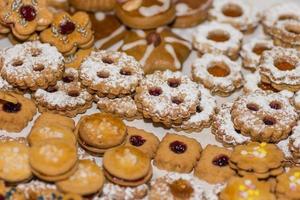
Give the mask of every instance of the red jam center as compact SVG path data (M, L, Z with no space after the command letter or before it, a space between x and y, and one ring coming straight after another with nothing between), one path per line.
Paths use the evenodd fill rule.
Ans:
M187 149L186 143L185 145L183 142L177 141L173 141L175 142L170 143L169 147L171 150L172 151L177 154L181 154L185 152Z
M30 5L23 5L22 7L21 5L20 11L19 9L20 14L22 17L23 18L27 21L33 21L36 17L36 11L34 7Z
M217 166L222 167L227 166L229 163L229 157L225 155L220 155L213 159L212 163Z
M142 136L136 135L134 135L130 137L130 142L133 146L137 146L138 147L143 145L146 141Z
M155 88L150 88L148 92L149 92L150 95L154 96L158 96L162 94L162 92L161 88L157 87L153 87Z
M5 102L3 105L3 111L7 112L8 113L16 113L20 111L21 109L21 104L19 103L15 104L10 102Z
M53 86L55 87L51 87L51 86L47 88L46 91L50 93L53 93L58 91L57 87Z
M62 80L64 81L62 82L69 83L74 81L74 77L72 76L65 76L65 78L64 76Z
M2 195L0 195L0 200L5 200L5 197Z
M61 23L60 26L60 33L63 35L67 35L72 33L75 29L76 28L74 23L70 21L65 21Z

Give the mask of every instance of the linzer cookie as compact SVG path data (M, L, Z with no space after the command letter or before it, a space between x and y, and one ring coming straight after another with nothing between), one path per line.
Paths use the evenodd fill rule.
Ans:
M122 1L117 1L115 10L116 14L123 23L128 26L132 28L141 29L151 29L155 28L171 23L175 18L176 13L175 6L172 2L172 0L126 0Z
M175 134L167 133L168 134L164 137L159 145L156 155L154 159L154 165L161 169L183 173L187 173L191 172L200 156L200 153L202 149L201 145L194 139L188 137Z
M212 53L215 54L223 54L228 56L232 59L235 60L238 58L241 45L241 41L243 36L241 32L230 25L213 21L209 23L199 26L193 34L193 44L200 54Z
M152 170L150 158L140 150L134 147L126 146L118 147L107 151L104 155L103 160L103 165L105 177L110 181L116 184L123 186L137 186L146 183L151 179L152 175Z
M10 27L12 32L14 36L20 40L27 40L33 34L37 31L41 31L48 27L52 23L53 19L53 15L48 8L46 0L33 1L29 0L8 0L1 6L0 15L0 20L2 25Z
M2 60L0 68L2 67L1 76L9 83L15 87L21 89L25 89L36 90L39 88L47 88L48 86L56 84L57 80L61 78L63 73L64 65L62 56L55 47L35 41L36 42L28 42L21 44L16 45L10 48L3 50L0 56Z
M106 182L103 187L102 193L100 198L95 200L110 200L112 199L117 200L121 200L125 199L130 200L141 200L147 196L148 194L148 186L145 184L140 185L135 187L125 187L113 184L113 183Z
M287 172L277 177L276 194L278 200L284 200L284 199L288 200L292 200L297 199L300 195L300 168L298 167L293 167Z
M116 147L124 143L127 135L127 131L126 127L124 123L121 119L110 114L104 113L97 113L87 116L83 116L78 123L76 127L75 133L78 139L79 144L86 150L96 155L102 155L106 151L111 148Z
M114 0L78 0L70 0L70 4L75 8L79 10L92 11L111 11L115 7L116 1Z
M188 57L190 53L191 49L191 44L186 41L179 36L174 33L168 28L161 27L154 30L145 31L139 30L135 30L129 31L126 35L124 39L124 43L119 50L125 52L130 55L134 57L144 66L144 70L146 74L152 73L156 70L160 70L163 71L168 69L172 71L177 71L181 69L184 62Z
M145 79L141 80L140 85L137 87L136 92L135 100L138 107L139 112L143 113L143 116L153 120L153 122L159 122L169 127L173 125L179 125L185 120L189 119L192 114L196 113L196 109L199 104L200 92L197 84L191 81L190 78L184 75L180 72L172 72L168 70L163 72L157 71L153 74L147 75Z
M52 26L40 33L40 38L42 42L49 43L57 47L58 51L65 55L70 55L74 53L78 49L85 49L89 48L93 46L94 39L93 32L91 29L91 22L87 13L82 12L78 12L71 16L71 15L65 12L61 12L56 14L52 23L50 24Z
M279 93L266 92L260 91L256 91L253 93L241 96L235 101L231 110L232 120L234 124L235 129L239 130L243 135L251 137L252 140L256 141L273 142L277 142L284 139L288 137L293 127L295 126L298 119L298 115L295 109L288 98Z
M38 89L33 95L33 97L38 106L39 111L43 113L44 112L49 112L64 115L69 117L73 117L80 113L83 113L92 106L93 97L86 89L82 88L82 84L79 82L78 71L72 68L67 68L64 73L62 80L58 81L56 85L48 87L47 89Z
M27 125L29 121L31 121L33 117L36 113L36 108L34 104L31 100L26 98L21 95L11 92L0 92L0 129L3 129L9 132L19 132L24 129Z
M227 57L223 55L204 54L202 57L195 60L192 65L192 74L193 80L202 84L207 88L214 94L221 96L228 96L236 90L243 86L243 77L241 71L241 67L238 63L231 60Z
M176 28L185 28L195 26L206 20L208 16L208 12L211 6L213 1L211 0L200 0L196 1L190 0L176 0L175 2L176 16L175 22L172 23L172 26Z
M100 97L106 97L111 98L120 97L134 93L137 86L139 82L143 77L143 70L141 65L132 57L120 52L99 50L100 51L93 51L90 56L85 59L81 66L80 71L80 79L82 80L82 84L88 88L91 93L96 93Z

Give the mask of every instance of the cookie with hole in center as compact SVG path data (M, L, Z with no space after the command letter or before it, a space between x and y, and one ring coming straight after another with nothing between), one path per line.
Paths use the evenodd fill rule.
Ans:
M134 187L146 183L150 180L152 176L152 172L151 161L147 154L144 153L140 150L134 147L130 146L122 146L115 148L111 149L105 152L103 159L103 164L105 177L110 181L116 184L123 186L130 186Z

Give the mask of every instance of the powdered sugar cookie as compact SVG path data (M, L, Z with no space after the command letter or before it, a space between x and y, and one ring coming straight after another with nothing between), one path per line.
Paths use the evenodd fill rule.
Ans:
M56 194L57 190L56 186L53 184L47 183L37 180L33 180L27 183L18 184L16 188L19 191L23 193L26 199L36 199L41 196L46 196L46 194L52 194L50 193Z
M93 96L88 93L86 89L83 89L78 77L78 71L71 68L66 68L64 76L62 80L57 82L55 86L48 87L47 89L38 89L33 95L34 100L37 102L38 106L40 112L49 112L57 114L65 115L66 116L73 117L80 113L84 113L86 110L92 106Z
M198 50L200 54L210 53L217 54L224 54L228 56L235 61L238 57L238 55L241 45L241 41L243 36L241 32L233 27L231 25L217 22L211 22L200 26L199 26L193 34L193 41L194 47Z
M243 67L253 72L257 70L262 53L267 50L271 50L272 49L274 45L272 40L264 39L257 39L255 38L243 44L243 45L240 53L243 60Z
M258 24L260 19L260 17L256 9L250 5L243 1L229 0L215 0L213 3L213 8L209 11L210 17L210 18L219 22L226 23L230 24L241 31L249 33L253 32Z
M261 77L262 82L269 83L273 87L278 90L288 90L294 92L300 90L300 70L299 72L300 64L300 54L297 50L293 49L287 49L280 47L274 47L272 50L264 52L261 58L261 61L259 66L259 70Z
M199 104L200 92L198 86L195 82L192 82L188 76L184 75L180 72L172 72L168 70L163 72L157 71L153 74L147 75L145 79L141 80L140 85L137 87L136 92L135 99L139 112L141 112L145 118L151 119L155 122L160 122L169 127L175 124L181 125L182 121L189 119L192 114L196 113L196 108Z
M294 104L297 110L300 110L300 91L299 91L295 93L294 100Z
M37 41L33 42L28 42L21 44L16 45L10 48L5 49L1 55L2 57L2 67L1 74L4 79L9 83L15 87L22 89L26 89L37 90L37 88L47 88L48 86L56 84L57 80L61 78L63 71L63 59L62 55L58 52L56 48L51 46L48 44L42 44Z
M84 86L88 87L88 91L96 93L100 97L107 97L111 98L120 97L134 93L136 87L143 76L143 70L141 65L131 56L126 55L125 53L110 51L98 50L100 51L93 51L89 57L82 63L80 70L80 77Z
M295 161L296 160L300 160L300 123L298 122L297 126L294 127L292 133L292 134L289 138L289 145L288 143L289 149L290 151Z
M222 96L227 96L234 92L235 90L240 88L243 84L243 78L241 72L241 67L238 63L231 60L227 57L223 55L204 54L202 57L195 60L192 65L192 74L193 80L202 84L207 88L213 93Z

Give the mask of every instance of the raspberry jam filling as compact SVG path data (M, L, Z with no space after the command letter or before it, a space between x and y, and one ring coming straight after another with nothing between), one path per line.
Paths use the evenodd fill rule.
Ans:
M184 153L187 149L187 145L180 141L175 141L171 143L170 143L169 147L171 151L172 151L177 154L181 154Z
M20 14L22 17L23 18L27 21L33 21L36 17L36 11L34 7L30 5L23 5L22 7L21 5L20 11L19 9Z
M226 155L220 155L216 157L215 157L212 162L214 165L221 167L227 166L229 163L229 157Z
M72 33L75 29L76 28L74 23L70 21L66 20L67 21L63 21L60 25L60 33L63 35L67 35Z
M7 112L8 113L16 113L20 111L21 109L21 104L19 103L15 104L10 102L5 102L3 105L3 111Z
M130 140L130 142L133 146L137 146L138 147L143 145L146 141L142 136L136 135L132 135L129 140Z
M154 96L158 96L162 94L162 92L161 88L157 87L152 87L154 88L150 88L148 92L149 92L150 95Z

